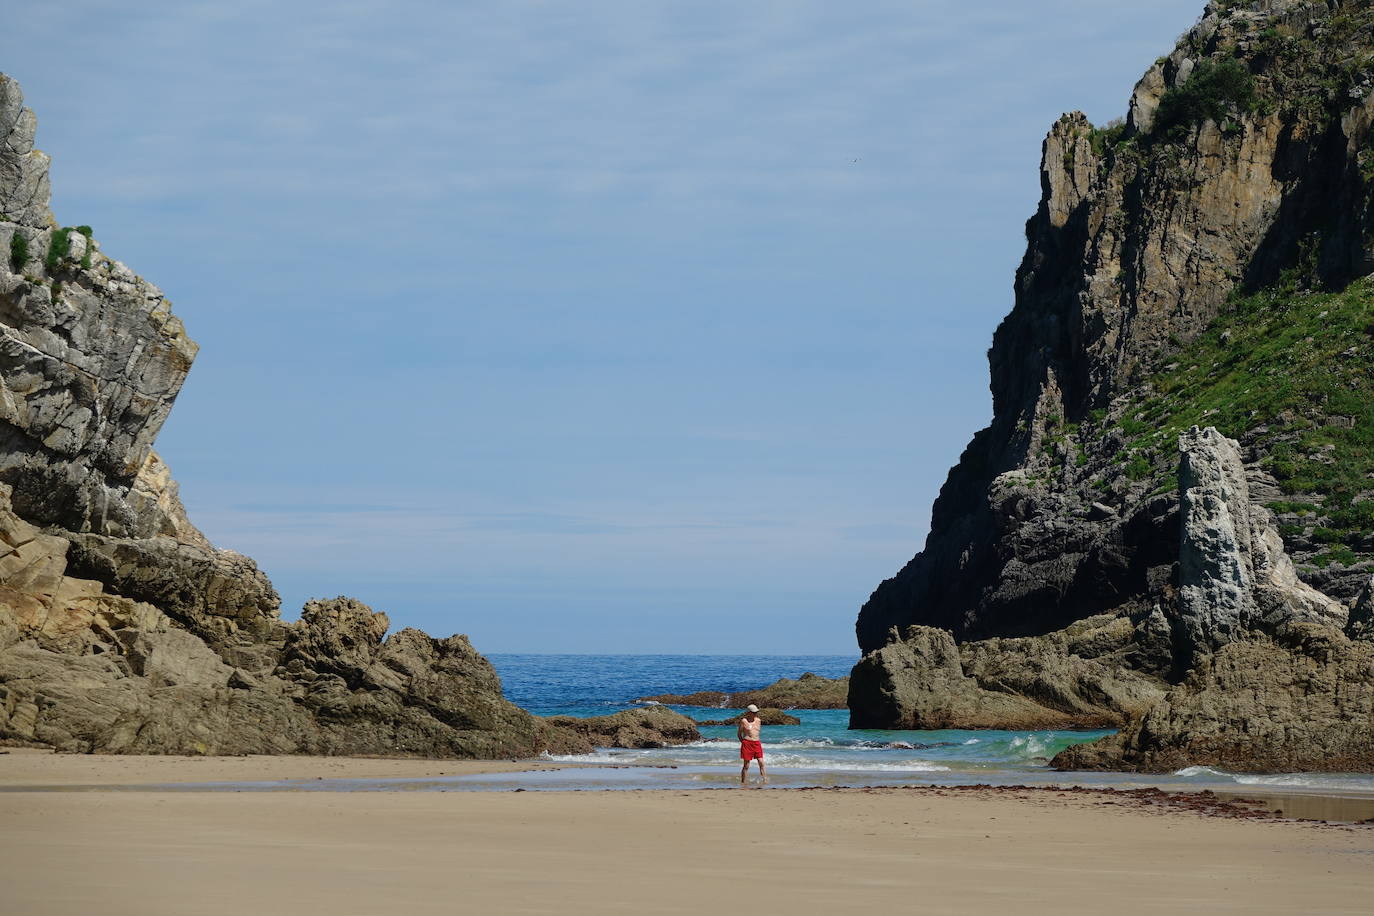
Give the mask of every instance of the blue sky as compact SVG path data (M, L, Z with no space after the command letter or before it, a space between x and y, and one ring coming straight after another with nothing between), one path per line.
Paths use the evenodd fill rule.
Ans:
M280 589L288 619L308 597L351 594L390 614L393 625L469 634L481 651L851 653L856 610L924 541L932 498L970 435L990 418L985 348L1008 308L1026 220L1037 204L1040 141L1059 113L1080 108L1099 124L1124 113L1134 81L1201 13L1202 0L1059 0L692 2L83 2L25 6L0 35L0 69L18 78L39 118L38 145L53 156L54 211L63 224L92 224L104 249L165 289L202 351L157 446L177 475L191 516L216 543L254 556Z

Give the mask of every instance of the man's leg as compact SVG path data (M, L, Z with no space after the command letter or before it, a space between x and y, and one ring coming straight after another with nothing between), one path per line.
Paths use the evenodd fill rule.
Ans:
M763 758L761 756L758 760L758 766L762 784L766 785L768 782Z
M740 778L741 786L746 784L747 773L749 766L749 761L744 759L742 766Z

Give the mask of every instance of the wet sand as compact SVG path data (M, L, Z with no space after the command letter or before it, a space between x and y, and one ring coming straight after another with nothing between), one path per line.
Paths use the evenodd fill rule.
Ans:
M264 778L425 776L511 764L308 758L116 758L0 754L0 785L144 785L144 791L0 792L0 893L4 912L25 916L317 914L546 913L692 913L748 905L756 913L831 914L874 904L922 914L1205 913L1367 913L1374 894L1374 829L1240 816L1214 798L1163 793L974 788L565 792L159 792L148 783Z
M9 748L0 750L0 788L16 786L141 786L162 784L292 780L388 778L418 778L557 768L555 764L538 761L483 761L348 757L268 756L217 757L213 756L141 756L57 754L41 749Z

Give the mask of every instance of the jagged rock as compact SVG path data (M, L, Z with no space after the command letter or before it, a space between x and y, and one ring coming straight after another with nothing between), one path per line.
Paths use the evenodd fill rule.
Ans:
M68 534L69 560L74 571L83 577L99 581L111 591L155 605L217 649L271 640L280 628L279 612L280 598L271 583L250 558L230 550L208 549L165 536L142 539L115 538L96 534Z
M1191 672L1186 681L1111 738L1067 750L1054 760L1059 768L1171 770L1191 765L1211 765L1243 770L1366 769L1374 765L1374 729L1368 717L1374 706L1374 645L1350 642L1340 627L1362 630L1361 614L1347 616L1345 608L1297 579L1267 510L1251 502L1238 446L1212 428L1193 428L1180 437L1182 526L1178 602L1172 621L1176 641L1176 669Z
M586 753L597 747L638 748L658 748L688 743L701 738L696 722L688 717L662 706L651 706L637 709L625 710L611 715L583 718L568 716L547 717L544 721L555 733L546 740L555 748L560 748L562 753Z
M910 627L882 648L863 657L850 676L850 728L913 729L976 728L1025 729L1119 726L1131 715L1145 710L1164 693L1161 681L1124 667L1116 656L1130 651L1135 629L1129 620L1106 616L1039 638L999 639L956 645L949 631L926 627Z
M498 676L462 635L439 641L409 628L384 639L387 618L350 599L312 603L308 617L290 627L285 665L274 674L231 668L206 643L151 606L108 595L109 604L83 616L77 610L62 617L63 627L55 632L38 617L26 617L0 595L0 631L14 634L0 644L0 739L48 744L62 750L134 753L265 754L286 753L517 757L536 755L551 744L547 726L503 698Z
M284 666L290 671L310 671L341 676L351 687L381 678L390 687L394 682L384 671L376 670L383 638L390 626L388 618L353 599L342 597L330 601L312 600L305 605L300 620L289 630L282 658Z
M133 673L148 679L150 687L175 686L223 687L227 685L233 672L204 642L187 632L175 629L145 630L131 628L117 634Z
M213 544L190 522L180 498L179 485L172 477L170 470L155 450L151 450L139 471L126 498L138 517L154 520L156 525L152 535L169 537L179 543L209 551L214 551Z
M32 111L23 106L23 97L18 83L0 73L0 150L4 151L0 158L0 218L31 227L47 227L50 223L49 203L50 193L48 173L50 160L44 153L33 149L37 121Z
M1374 575L1371 575L1362 589L1350 613L1347 624L1346 633L1351 639L1374 640Z
M1283 626L1272 636L1255 636L1222 646L1151 710L1111 738L1070 748L1056 756L1051 765L1066 770L1104 769L1166 772L1196 765L1255 772L1332 771L1374 771L1374 643L1349 640L1336 629L1316 623L1298 622Z
M1237 445L1210 428L1202 433L1196 427L1180 438L1181 461L1180 480L1183 527L1180 546L1179 587L1179 621L1186 640L1190 667L1197 657L1224 644L1255 623L1258 615L1255 604L1250 507L1244 472Z
M1202 656L1257 626L1293 620L1307 620L1337 627L1345 625L1346 608L1298 580L1273 523L1272 512L1250 501L1246 475L1237 443L1221 435L1215 428L1193 428L1179 438L1182 527L1180 551L1177 629L1181 638L1180 659L1182 670L1190 669Z
M639 698L635 702L720 708L743 707L752 704L760 707L818 709L845 709L848 686L848 677L833 679L807 672L797 679L782 678L762 688L734 693L715 691L702 691L689 694L662 694Z
M762 688L730 694L718 691L702 691L690 694L662 694L639 698L635 702L722 708L752 705L777 708L833 709L845 707L848 685L848 677L833 679L806 672L798 679L783 678Z
M1357 332L1369 294L1373 250L1374 81L1349 66L1374 51L1374 10L1356 0L1270 0L1252 4L1215 3L1136 86L1126 124L1101 130L1076 113L1060 118L1044 142L1040 209L1027 225L1028 250L1016 277L1014 308L998 329L989 354L994 417L964 451L937 498L924 550L871 596L856 621L863 658L850 681L852 722L988 720L986 691L999 690L1071 710L1074 696L1055 691L1081 653L1012 653L994 637L1038 637L1104 611L1131 621L1130 645L1092 659L1107 667L1089 678L1146 676L1179 685L1147 710L1133 712L1119 737L1065 751L1059 766L1164 769L1205 763L1237 769L1370 769L1369 571L1374 541L1360 530L1363 472L1329 476L1310 469L1368 460L1358 440L1335 432L1366 425L1368 340ZM1288 318L1315 331L1302 375L1287 357L1262 365L1247 325L1275 330ZM1239 443L1209 428L1183 433L1177 498L1164 431L1213 415ZM921 632L912 625L939 626L964 643L956 666L951 647L926 634L910 642L888 634ZM1332 312L1302 312L1303 289L1332 290ZM1323 429L1342 445L1314 442L1307 430ZM1265 502L1291 513L1280 530ZM1353 333L1320 335L1322 329L1348 325Z
M1051 129L1043 146L1041 206L1027 224L1028 249L1016 276L1014 306L995 334L989 356L994 417L965 448L933 506L931 531L921 552L892 578L880 584L859 613L857 635L862 653L882 648L891 629L917 624L949 629L960 640L1043 634L1105 610L1134 615L1173 604L1178 543L1177 502L1163 481L1171 468L1163 460L1122 473L1132 447L1143 460L1154 454L1136 439L1149 431L1150 419L1122 413L1177 350L1191 343L1221 313L1237 285L1253 290L1271 283L1285 270L1302 264L1319 284L1334 286L1370 273L1374 211L1368 207L1368 164L1374 161L1374 94L1365 80L1354 95L1327 96L1328 77L1371 52L1369 7L1347 0L1319 3L1268 0L1258 5L1212 4L1167 57L1150 68L1133 93L1129 122L1116 133L1093 127L1080 113L1065 115ZM1177 138L1156 124L1157 106L1203 67L1235 59L1248 69L1269 103L1222 120L1183 125ZM1328 568L1321 584L1337 599L1352 600L1365 574ZM1274 53L1275 35L1301 52L1297 56ZM1311 99L1286 94L1306 78Z
M847 705L848 677L828 678L807 671L797 679L782 678L760 689L732 694L728 706L741 707L753 704L761 708L842 709Z
M790 715L779 708L765 708L759 709L756 715L763 725L774 725L781 726L800 725L801 721L798 717ZM744 717L744 712L729 718L697 722L702 726L726 726L737 725Z

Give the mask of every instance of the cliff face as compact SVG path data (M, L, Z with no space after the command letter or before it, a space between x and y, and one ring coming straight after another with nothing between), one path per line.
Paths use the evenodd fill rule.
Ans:
M387 636L388 617L350 599L310 602L296 624L280 620L278 594L250 558L214 547L187 519L170 472L151 448L197 352L161 291L103 253L88 227L60 228L48 208L48 157L32 148L36 121L14 81L0 73L0 743L35 743L66 750L141 753L306 753L502 757L529 756L546 749L589 751L587 735L539 720L505 700L494 668L461 635L437 640L411 628ZM633 739L641 744L696 735L690 721L666 710L653 722L637 723Z
M965 450L939 494L926 547L863 606L855 629L864 653L883 647L893 629L922 624L949 629L959 640L1044 634L1098 613L1117 612L1138 622L1175 603L1180 553L1175 438L1192 423L1212 424L1240 442L1251 490L1280 514L1282 536L1299 573L1339 599L1353 600L1374 556L1374 519L1360 472L1339 476L1330 467L1359 470L1370 454L1359 430L1374 422L1368 383L1353 366L1368 364L1370 338L1362 329L1371 296L1334 293L1327 311L1283 313L1309 291L1339 291L1374 268L1374 144L1374 13L1366 2L1271 0L1248 4L1213 2L1169 56L1156 62L1135 89L1126 123L1097 129L1077 112L1059 119L1043 144L1042 203L1027 225L1028 250L1015 278L1015 306L997 330L989 354L994 417ZM1312 349L1312 384L1299 380L1299 365L1275 380L1275 360L1245 365L1241 341L1256 326L1256 312L1279 334L1301 319L1312 326L1277 357L1289 361ZM1339 340L1332 328L1356 334Z

